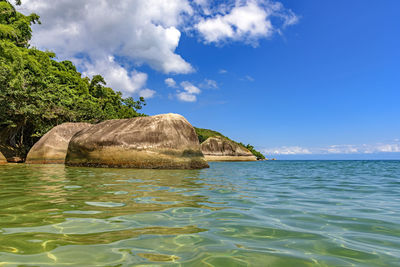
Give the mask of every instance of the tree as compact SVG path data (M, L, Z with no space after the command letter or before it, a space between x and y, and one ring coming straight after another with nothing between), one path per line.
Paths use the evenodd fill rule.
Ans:
M14 6L5 0L0 0L0 39L5 39L12 40L17 46L22 47L27 47L30 40L32 36L32 32L31 25L36 23L40 24L39 16L37 14L33 13L28 16L26 16L16 11ZM16 1L17 6L21 4L21 1Z
M29 41L31 37L31 24L41 22L36 14L25 16L15 10L14 6L7 1L0 0L0 150L7 157L17 156L24 158L32 146L39 138L53 127L64 122L86 122L95 123L109 119L130 118L144 115L137 112L146 104L142 97L137 101L130 97L124 100L121 93L117 92L106 86L106 81L100 75L96 75L91 79L81 75L71 61L56 61L54 53L29 47Z
M256 156L257 160L265 159L265 156L260 152L255 149L254 146L253 146L249 144L245 146L243 143L241 143L239 144L246 148L251 152L252 152L253 155Z

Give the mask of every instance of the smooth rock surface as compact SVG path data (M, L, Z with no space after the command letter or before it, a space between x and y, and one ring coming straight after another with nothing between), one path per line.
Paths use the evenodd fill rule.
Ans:
M82 130L88 128L92 126L92 124L86 123L64 123L57 126L52 129L47 133L32 147L27 156L26 163L31 164L64 164L68 148L69 143L73 135Z
M7 162L7 161L3 154L1 152L0 155L0 164L6 164Z
M239 145L232 141L222 137L211 137L204 141L201 145L201 149L207 161L255 161L256 157L246 148Z
M191 124L183 117L177 114L163 114L149 117L140 117L129 119L115 120L111 120L100 123L78 133L71 139L67 154L66 165L73 166L112 167L142 168L161 169L197 169L209 167L201 151L197 135Z

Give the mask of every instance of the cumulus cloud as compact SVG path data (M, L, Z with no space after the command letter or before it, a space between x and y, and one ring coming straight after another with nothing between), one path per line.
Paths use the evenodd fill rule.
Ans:
M86 54L91 58L99 58L110 55L125 57L132 60L138 65L145 63L157 70L167 73L187 73L193 70L190 64L175 52L180 40L181 32L177 29L183 21L185 14L192 15L192 9L187 0L172 0L168 1L156 0L139 1L135 0L118 1L96 0L75 1L65 0L24 0L21 9L26 12L35 12L40 14L43 25L35 28L35 32L32 43L39 47L54 50L60 56L64 58L70 58L82 53Z
M361 154L384 153L400 153L400 144L395 142L396 143L385 144L381 143L373 144L351 145L333 145L325 147L304 148L299 146L285 147L271 148L262 150L263 153L273 155L285 155L308 154Z
M182 83L180 84L185 91L191 94L198 94L202 91L197 87L195 86L191 83L187 81L182 81L184 82L180 82Z
M195 95L185 92L179 92L177 95L178 99L185 102L195 102L197 101L197 97Z
M167 86L170 87L177 87L176 81L172 78L166 78L168 79L164 79L166 80L164 81Z
M124 68L114 61L114 57L110 56L105 60L98 60L93 63L89 63L86 61L79 61L78 63L82 68L86 70L83 74L90 77L99 73L102 73L108 85L112 85L113 89L121 92L126 95L138 94L139 95L148 98L152 97L156 92L145 87L147 82L148 76L146 73L136 71L136 70L129 72Z
M270 37L276 32L280 32L281 28L297 23L298 17L292 11L285 9L281 3L277 2L258 0L235 1L232 8L227 11L221 8L215 15L201 18L195 27L202 36L205 43L222 43L229 40L242 41L256 45L258 39ZM278 18L282 22L280 26L272 24L272 18Z
M176 91L176 98L181 101L186 102L196 102L197 100L197 96L202 92L199 88L188 81L183 81L179 84L181 88ZM164 81L168 87L177 88L178 86L176 82L173 78L168 78ZM171 93L168 98L173 99L173 95Z
M147 79L147 74L131 72L132 67L136 68L143 64L147 64L154 69L164 73L188 73L193 71L192 66L174 51L178 46L181 34L178 28L184 21L185 16L193 14L192 8L187 0L172 0L168 1L156 0L139 1L135 0L118 1L98 0L73 1L69 0L25 0L19 10L24 13L34 12L40 14L42 25L34 26L32 45L42 49L54 50L61 60L68 59L78 65L83 72L93 74L100 74L105 77L108 85L127 94L133 94L144 95L148 97L154 95L154 91L147 89L142 89L143 84ZM108 58L113 58L112 63Z
M42 24L33 26L34 33L31 44L43 50L47 49L55 52L60 60L68 59L77 64L82 72L101 74L107 79L109 85L122 91L126 94L139 94L140 90L146 90L137 85L145 77L131 72L132 68L138 69L141 65L145 64L158 71L165 73L187 74L194 71L192 65L176 52L183 32L190 32L189 36L200 36L205 43L219 43L231 40L254 44L257 39L267 37L271 35L287 25L296 23L297 17L291 11L284 8L281 3L268 0L230 0L218 2L206 0L127 0L121 1L99 0L84 0L80 1L62 0L24 0L18 10L24 13L37 12L41 17ZM272 22L271 17L277 18L283 23L276 25ZM194 99L185 95L184 99ZM113 62L109 62L109 57L113 58ZM102 64L111 64L103 67ZM149 91L145 91L148 96Z
M156 92L153 90L147 88L145 89L140 90L139 95L140 96L146 98L152 98L154 96Z
M177 98L182 101L187 102L193 102L197 101L197 95L201 93L201 90L197 87L191 83L187 81L184 81L180 83L181 86L184 91L177 91Z

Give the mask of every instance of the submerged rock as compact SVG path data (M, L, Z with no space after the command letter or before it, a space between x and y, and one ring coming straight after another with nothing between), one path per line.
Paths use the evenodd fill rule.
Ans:
M88 128L93 125L87 123L64 123L57 126L52 129L47 133L32 147L27 156L26 163L33 164L64 164L68 148L69 143L73 135L82 130Z
M0 164L6 164L7 162L7 161L3 154L0 152Z
M197 169L209 167L200 149L198 138L194 129L190 123L181 115L173 114L164 114L155 116L116 120L111 120L100 123L78 133L71 140L69 146L66 160L66 164L70 166L117 167L143 168L164 169Z
M256 157L246 148L232 141L222 137L211 137L204 141L201 145L201 149L207 161L255 161Z

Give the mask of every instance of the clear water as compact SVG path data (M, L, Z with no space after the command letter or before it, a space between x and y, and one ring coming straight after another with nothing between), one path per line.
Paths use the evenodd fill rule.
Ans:
M58 165L37 166L17 165L0 166L0 266L158 266L162 265L181 266L400 266L400 161L275 161L277 162L212 163L210 169L189 171L71 168Z

